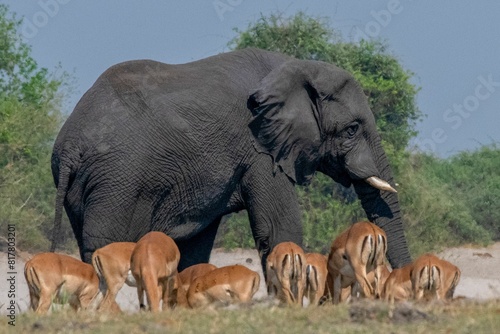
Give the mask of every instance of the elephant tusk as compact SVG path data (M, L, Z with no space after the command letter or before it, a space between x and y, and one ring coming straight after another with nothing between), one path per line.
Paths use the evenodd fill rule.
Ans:
M390 192L397 193L397 192L388 182L381 179L375 176L371 176L373 177L366 178L365 181L366 182L373 187L378 189L381 190Z

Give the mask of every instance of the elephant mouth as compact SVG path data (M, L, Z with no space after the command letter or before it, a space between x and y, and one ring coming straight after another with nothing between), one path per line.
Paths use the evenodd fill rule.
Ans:
M379 178L375 176L372 176L367 178L363 180L373 187L380 190L385 191L396 193L398 192L386 181Z

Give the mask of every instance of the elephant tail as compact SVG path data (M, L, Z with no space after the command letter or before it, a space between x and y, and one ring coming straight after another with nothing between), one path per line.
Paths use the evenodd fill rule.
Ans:
M58 240L61 229L62 213L63 209L64 201L68 188L70 175L71 170L70 167L63 164L60 171L59 175L59 179L56 196L55 207L54 226L52 232L52 239L51 243L50 252L55 252Z

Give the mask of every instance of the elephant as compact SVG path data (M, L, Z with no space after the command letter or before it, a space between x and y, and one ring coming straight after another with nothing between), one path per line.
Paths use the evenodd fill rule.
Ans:
M275 245L286 240L302 245L301 213L294 185L308 184L316 172L321 172L346 187L353 186L368 219L382 228L388 236L388 260L394 269L411 262L391 169L377 131L374 116L362 89L352 75L334 65L319 61L297 59L275 52L249 48L224 53L184 64L167 64L150 60L135 60L116 64L105 71L82 97L62 127L55 141L51 161L52 173L57 190L52 248L54 250L64 207L70 221L83 261L90 263L93 251L112 242L135 242L149 231L162 231L174 239L181 253L179 270L208 261L221 218L230 213L247 210L253 237L264 267L267 256Z

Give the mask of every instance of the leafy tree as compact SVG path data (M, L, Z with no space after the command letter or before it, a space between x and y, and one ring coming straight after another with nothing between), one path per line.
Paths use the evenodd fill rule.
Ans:
M397 58L389 52L386 43L372 40L355 43L346 42L330 28L327 19L309 17L302 12L288 18L277 15L263 16L244 31L236 30L237 35L228 45L234 49L253 47L284 53L299 59L310 59L333 63L351 73L361 83L375 117L384 148L391 162L399 188L400 200L410 249L414 255L448 245L455 245L466 242L486 243L491 240L488 225L478 226L477 216L467 209L469 203L494 203L472 191L468 198L458 198L454 195L458 187L450 186L433 172L439 159L420 154L412 154L406 150L410 139L416 135L415 125L422 115L416 104L415 97L419 89L410 82L413 73L403 68ZM346 189L319 173L308 187L298 187L299 198L303 214L304 238L304 248L327 252L333 238L351 223L365 218L365 213L361 208L352 189ZM246 216L242 213L233 216L222 225L221 233L227 233L219 244L227 247L253 245ZM454 160L444 164L443 171L456 164ZM485 223L494 221L488 217L481 217ZM489 187L497 189L493 179ZM488 216L496 218L488 209ZM490 204L485 204L489 209L493 209ZM464 182L462 177L456 182ZM462 157L464 163L469 160ZM473 187L468 182L466 187ZM473 196L479 200L474 201Z
M55 192L50 169L50 158L53 141L62 122L61 103L64 96L63 90L69 77L64 73L58 76L39 66L31 56L31 48L22 39L20 32L21 20L10 14L6 5L0 5L0 223L0 228L5 232L8 224L16 224L17 242L20 248L34 250L46 250L48 246L47 235L52 225Z

